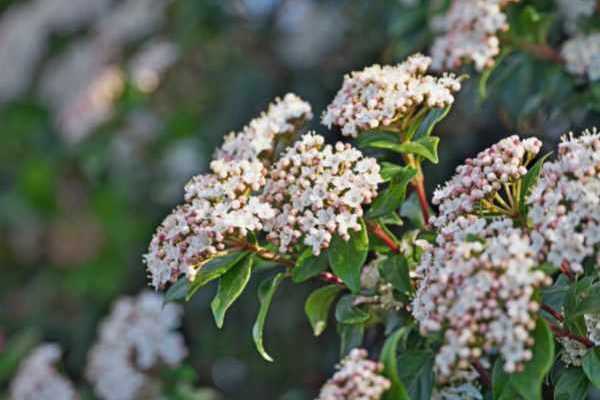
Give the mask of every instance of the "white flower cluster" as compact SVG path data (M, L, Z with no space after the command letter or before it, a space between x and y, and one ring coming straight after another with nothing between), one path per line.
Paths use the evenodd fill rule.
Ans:
M361 273L361 288L366 292L356 297L354 301L355 306L363 304L369 305L385 311L390 310L399 311L404 305L401 301L397 300L394 294L394 290L393 285L382 278L378 268L386 258L380 257L373 260L364 266Z
M556 340L562 345L562 349L559 355L562 362L567 366L581 367L583 362L583 357L588 353L588 348L577 340L571 339L567 337L556 337Z
M241 242L248 232L262 229L264 220L272 218L275 214L272 207L251 194L265 186L266 169L260 161L231 161L215 160L210 165L212 173L196 176L185 186L185 197L186 203L176 208L163 222L158 228L150 244L148 252L144 259L154 287L158 289L170 282L175 282L181 275L185 275L189 280L193 280L199 268L213 256L226 249L233 242Z
M409 117L421 107L438 107L442 108L453 103L454 98L452 93L460 89L460 81L452 75L448 75L438 78L426 74L431 63L431 59L420 54L415 54L402 63L395 66L385 66L375 65L368 67L361 71L356 71L345 76L342 87L332 102L322 116L322 123L330 128L334 125L339 126L343 135L355 137L362 131L391 125L400 118Z
M135 298L125 297L118 300L114 306L110 315L101 323L98 340L90 351L86 373L87 379L91 382L98 397L104 400L131 400L148 397L141 396L155 383L149 370L161 365L176 367L187 354L183 336L175 330L179 327L182 310L180 306L170 303L163 306L163 297L146 290Z
M565 42L561 50L561 54L565 61L567 71L573 74L585 77L591 81L600 80L600 32L596 32L588 35L583 35L577 36Z
M442 227L461 215L477 212L482 200L489 200L491 204L499 198L495 197L505 184L509 184L518 180L527 173L526 165L538 154L542 145L541 141L536 138L530 138L521 140L518 136L514 135L504 139L478 154L475 158L467 159L464 164L457 167L456 173L445 185L434 192L432 202L439 206L439 215L431 221L438 227Z
M447 14L441 18L437 27L443 34L434 41L431 51L433 61L432 68L436 70L454 69L468 62L472 62L477 70L480 71L495 64L494 58L500 53L500 42L497 33L508 30L508 26L503 8L510 3L519 0L454 0Z
M432 394L431 400L484 400L478 383L479 375L472 367L467 368L467 369L455 371L453 375L449 378L445 384L435 387Z
M310 105L294 94L288 93L282 99L278 98L270 104L267 111L254 119L239 133L232 132L226 136L223 145L215 152L215 159L236 160L256 160L259 156L270 153L275 150L275 143L278 137L293 133L307 121L313 117Z
M10 390L11 400L77 400L80 399L71 382L62 376L56 369L54 365L61 359L61 350L58 345L52 344L42 344L32 351L32 353L22 362L14 379L11 384Z
M333 235L337 232L343 239L348 240L350 231L358 231L362 228L358 220L363 214L362 204L368 204L377 196L377 185L382 181L376 159L364 157L361 152L350 145L339 142L334 146L324 144L324 137L310 133L305 135L284 153L271 170L262 198L264 202L273 206L276 210L276 216L265 223L265 229L268 233L267 238L278 246L281 252L286 252L302 239L303 244L311 247L315 256L328 247Z
M332 378L325 383L321 390L317 400L379 400L382 396L391 386L390 381L381 375L383 369L383 365L367 358L368 354L366 350L362 349L353 349L340 363L337 367L338 371L334 374Z
M574 138L572 134L564 138L559 146L557 161L545 163L539 180L529 197L530 208L529 215L535 230L532 234L532 238L547 254L547 260L556 266L565 267L577 274L583 272L583 263L586 258L596 256L596 263L600 262L600 201L600 133L594 130L584 132L580 137Z
M528 236L509 219L490 220L471 216L461 217L441 229L437 239L437 244L424 254L416 272L422 277L412 307L412 312L423 334L444 330L444 344L436 357L435 366L441 381L449 378L458 369L466 369L471 361L496 351L503 357L505 370L510 373L520 370L522 364L531 358L533 341L529 332L535 328L535 318L539 305L534 299L536 289L552 282L543 272L537 269L536 253Z
M594 14L597 4L597 0L556 0L559 11L563 18L566 31L571 34L575 33L577 31L582 19L590 16Z
M584 317L588 335L588 337L596 346L600 346L600 314L585 314Z

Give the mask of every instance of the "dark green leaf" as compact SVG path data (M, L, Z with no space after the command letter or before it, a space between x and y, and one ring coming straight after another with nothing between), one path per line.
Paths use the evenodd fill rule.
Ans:
M361 270L366 260L369 247L368 234L364 221L361 220L361 230L358 232L352 231L349 240L345 241L339 235L335 235L332 240L328 252L329 262L334 273L339 276L352 292L358 292L360 289L360 280Z
M439 138L432 136L424 136L415 141L411 141L400 143L393 142L388 140L384 141L373 141L368 144L369 147L384 149L403 154L415 154L424 157L436 165L438 162L437 148L439 143Z
M292 270L292 278L295 283L300 283L318 275L322 272L327 270L328 264L328 258L326 252L321 252L320 256L313 256L312 249L308 248L302 253L298 259L295 266Z
M527 215L527 206L526 202L530 191L534 187L538 180L544 161L553 153L548 153L540 158L528 171L522 178L522 186L520 194L519 203L519 210L522 215Z
M244 290L251 276L253 261L253 257L246 257L245 259L230 270L220 278L218 290L211 304L211 309L218 329L222 327L227 309L234 303Z
M326 328L327 324L328 316L331 305L342 288L336 285L331 285L322 287L312 292L305 302L305 312L310 322L315 336L319 336Z
M264 326L269 308L276 290L284 278L284 273L278 273L278 274L261 282L258 289L258 296L260 304L259 312L256 320L253 326L252 333L256 348L263 358L268 361L272 362L273 360L269 354L265 351L263 339Z
M409 269L408 264L404 256L398 254L389 257L381 264L380 269L381 274L385 281L389 282L399 293L411 293L413 290L409 275Z
M381 167L380 174L384 182L389 181L398 175L402 174L405 170L405 167L403 166L388 162L381 162Z
M166 292L164 296L164 303L172 302L185 299L189 289L189 281L184 277L183 277L173 284Z
M364 335L364 330L365 328L363 324L347 324L337 323L337 330L340 337L340 357L344 357L346 355L354 348L361 347Z
M432 132L436 125L440 122L446 117L450 110L451 106L447 106L446 108L437 108L431 109L421 123L414 136L414 139L417 139L430 136Z
M233 252L223 256L214 258L202 266L199 270L193 282L191 283L186 300L188 300L194 295L196 291L207 283L222 276L245 257L250 253L246 251L240 251L238 252Z
M503 369L503 362L499 357L495 363L493 368L492 375L492 384L493 400L512 400L518 398L518 394L512 386L510 382L510 375L506 373Z
M384 225L388 225L403 226L403 222L399 215L395 212L391 212L383 216L379 219L380 223Z
M600 349L590 349L583 359L583 363L582 367L587 377L592 383L595 387L600 388Z
M405 197L407 186L411 180L416 174L416 170L411 167L403 167L403 172L399 173L394 177L385 191L378 196L372 205L367 214L369 218L376 218L390 213L396 210L403 202Z
M554 400L586 400L589 388L589 382L584 373L580 368L567 368L562 371L554 390Z
M399 355L397 364L399 377L408 391L411 400L430 400L433 386L434 386L434 376L433 372L434 358L433 354L427 351L417 350L408 350Z
M380 361L384 366L383 375L389 379L392 385L390 389L384 394L383 399L386 400L410 400L406 388L398 375L397 350L399 340L408 334L410 327L403 327L387 338L382 349L380 356Z
M422 210L417 195L414 191L403 203L400 212L400 216L406 218L416 227L422 228L424 226L424 222Z
M353 305L354 297L351 295L345 295L338 301L335 312L335 316L337 321L344 324L358 324L366 322L370 318L368 313Z
M399 144L401 138L400 134L392 132L370 131L360 135L358 137L356 140L356 146L363 148L368 147L383 148L390 145Z

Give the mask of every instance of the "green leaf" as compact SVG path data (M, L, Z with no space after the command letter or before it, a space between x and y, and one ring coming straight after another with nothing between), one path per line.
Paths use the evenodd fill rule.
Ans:
M571 316L580 316L585 314L594 313L600 311L600 287L597 286L599 285L595 285L588 290L585 290L578 300L578 304L576 306L575 311Z
M400 134L392 132L370 131L360 135L358 137L356 140L356 146L363 148L368 147L383 148L387 148L384 146L391 146L389 145L399 144L401 139Z
M589 388L589 382L586 376L580 368L567 368L562 371L554 389L554 400L586 400Z
M430 400L434 383L434 376L433 372L434 358L433 354L428 351L416 350L408 350L399 355L397 363L399 377L407 389L411 400Z
M527 214L527 206L526 202L530 192L537 182L539 178L545 160L553 153L549 152L538 160L529 170L522 178L522 186L519 199L519 210L522 216Z
M380 173L381 177L382 177L384 182L388 182L398 175L400 175L404 172L406 167L396 164L384 161L380 163L381 168Z
M331 305L342 288L336 285L330 285L328 286L322 287L312 292L307 299L305 305L305 312L309 320L313 330L314 335L318 336L326 329L328 316Z
M252 330L252 334L255 345L260 355L267 361L272 362L273 360L271 356L265 351L263 339L263 335L266 318L273 297L276 290L285 276L283 272L278 274L261 282L258 289L258 295L260 306L258 315Z
M302 253L298 259L295 266L292 270L292 280L296 283L300 283L318 275L322 272L327 270L328 264L327 252L322 252L317 256L313 256L312 249L308 248Z
M340 337L340 357L344 357L346 355L354 348L361 347L364 335L365 328L363 324L347 324L337 323L337 330Z
M399 293L412 293L413 291L409 275L409 269L407 261L405 257L399 254L388 257L381 265L380 270L382 277L394 287Z
M207 283L222 276L245 257L250 253L246 251L241 251L239 252L232 252L223 256L214 258L209 261L200 268L194 280L190 285L186 300L188 300L194 295L196 291Z
M367 214L369 218L376 218L391 213L401 206L405 198L407 186L416 173L416 169L406 166L408 167L403 167L403 171L395 176L390 183L387 189L377 197L369 210Z
M431 109L423 120L420 124L414 136L415 139L417 139L430 136L432 132L436 125L440 122L446 117L450 110L451 106L448 106L444 108L437 108Z
M364 221L361 220L361 230L357 232L351 231L349 240L345 241L339 235L335 235L332 240L328 252L329 262L334 273L339 276L352 292L358 292L360 289L360 280L361 270L366 260L369 246L368 235Z
M184 277L175 282L165 293L164 298L164 303L172 302L185 299L189 289L189 281Z
M383 399L386 400L410 400L406 388L398 375L397 350L399 340L406 336L410 332L410 327L403 327L387 338L382 349L380 356L380 361L384 366L383 375L389 379L391 383L391 388L384 394Z
M211 304L211 308L217 327L222 328L226 312L230 306L234 303L241 294L249 281L251 276L253 261L253 257L246 257L243 261L230 270L220 278L218 290Z
M518 394L512 386L510 382L510 375L503 371L503 364L502 360L498 358L495 363L493 368L492 375L492 384L493 400L512 400L518 398Z
M526 400L541 400L542 393L541 389L545 375L550 371L554 360L554 343L553 336L547 324L542 318L538 318L533 335L535 343L533 349L533 358L526 363L522 372L507 375L499 364L494 367L493 380L493 385L494 399L507 399L512 398L513 393L517 393Z
M585 374L595 387L600 388L600 349L590 349L583 359L583 363L582 367Z
M344 324L360 324L365 322L370 318L368 313L353 305L354 299L353 295L345 295L338 301L335 312L335 316L337 321Z
M368 147L390 150L391 151L402 154L416 154L425 158L437 165L438 161L437 149L439 142L439 138L432 136L425 136L414 141L410 141L401 143L397 143L389 140L385 140L373 141L368 144Z
M400 212L400 216L406 218L416 227L420 228L424 227L424 220L422 210L416 193L412 192L409 196L403 203ZM431 213L431 207L430 210Z

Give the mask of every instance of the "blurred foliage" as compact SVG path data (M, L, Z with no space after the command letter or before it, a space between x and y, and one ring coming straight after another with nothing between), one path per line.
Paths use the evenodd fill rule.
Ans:
M174 0L168 10L168 22L163 34L178 44L181 56L154 94L145 95L127 83L112 118L78 143L69 142L55 125L50 110L31 93L0 106L0 272L0 388L5 390L19 360L40 340L59 342L66 351L65 369L82 387L86 353L95 337L97 325L118 295L136 293L146 285L142 256L155 227L181 197L183 182L206 166L212 152L225 133L239 129L262 110L272 98L292 90L312 104L317 117L336 92L345 73L373 63L392 63L416 51L426 51L433 37L428 28L429 20L448 5L438 1L417 1L415 6L403 6L401 1L317 0ZM480 75L468 69L469 78L450 116L437 128L442 140L439 165L430 172L429 190L446 178L460 159L512 132L545 136L550 144L563 133L600 123L600 83L586 84L565 73L560 65L548 63L519 48L518 41L525 37L553 45L562 39L551 6L545 1L524 1L510 12L513 41L494 70ZM312 398L338 358L338 347L334 332L327 331L318 346L301 308L311 288L306 286L289 289L286 282L274 299L265 333L277 365L265 363L255 351L249 329L257 313L256 287L250 287L231 310L224 327L219 333L212 322L209 303L213 293L205 290L185 306L184 331L191 352L189 363L192 370L178 371L191 382L197 374L201 386L215 387L227 398L261 398L295 400ZM157 122L141 132L143 139L129 143L124 142L132 115L156 115ZM191 386L178 386L172 399L206 399L211 395L192 394ZM18 1L0 0L0 13ZM324 131L316 117L311 128Z

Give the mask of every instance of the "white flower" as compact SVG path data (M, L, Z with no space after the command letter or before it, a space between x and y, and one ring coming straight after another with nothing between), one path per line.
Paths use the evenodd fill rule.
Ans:
M597 5L597 0L555 0L560 13L564 19L564 25L567 32L571 34L575 33L580 25L582 19L593 15Z
M239 133L232 132L226 136L223 145L215 153L214 159L235 160L246 160L253 161L265 154L273 152L275 143L278 137L293 133L308 120L312 119L312 113L310 105L294 94L288 93L282 99L278 98L269 106L267 112L262 114L257 118L253 120Z
M445 383L434 388L431 399L434 400L484 400L478 382L479 375L471 366L465 369L455 371L452 376L448 377L445 382Z
M327 248L332 237L336 232L346 241L349 237L350 231L359 231L361 227L358 220L363 214L362 206L371 202L377 194L377 184L382 181L379 172L379 167L374 160L362 157L361 152L346 144L338 143L334 146L324 144L324 137L314 134L307 134L286 151L272 169L261 200L266 203L272 205L276 212L275 218L265 221L264 228L268 232L267 239L278 245L281 252L286 252L299 241L312 248L314 254L319 254L321 250Z
M391 382L380 374L383 370L383 365L374 361L367 359L368 354L366 350L360 349L353 349L340 363L337 367L337 371L330 380L327 381L321 389L320 393L316 400L379 400L383 395L391 386Z
M445 342L436 358L435 366L439 379L444 380L483 355L497 351L502 357L505 370L510 373L519 370L524 362L530 359L533 341L529 332L535 328L536 312L539 306L534 298L537 288L550 283L550 279L537 269L536 255L527 234L520 229L514 227L511 219L488 220L470 215L459 217L441 230L436 245L423 256L417 270L421 278L412 307L413 315L419 323L422 333L426 334L444 329Z
M343 135L355 137L362 131L380 127L389 126L402 117L410 117L417 110L423 107L437 107L442 108L453 103L454 99L452 93L460 90L460 82L452 75L444 75L441 79L425 74L432 60L420 54L415 54L402 63L395 66L385 66L375 65L368 67L361 71L356 71L345 76L342 87L332 102L322 116L322 123L330 128L335 125L340 127Z
M11 400L77 400L80 399L71 382L60 374L53 365L61 359L61 351L58 345L52 344L42 344L32 351L30 355L21 363L16 375L11 384L10 390Z
M163 297L145 290L135 298L123 297L116 302L111 313L101 324L97 341L89 353L85 376L93 386L98 397L104 400L132 400L140 398L150 386L154 385L153 378L145 371L164 365L171 367L177 367L187 354L183 336L176 331L180 324L182 311L181 306L170 303L163 306Z
M529 216L534 226L533 238L540 251L546 255L548 261L557 266L570 268L573 273L583 273L583 263L587 257L594 257L597 263L599 255L597 249L600 242L600 134L594 128L575 139L572 134L564 138L559 147L557 161L545 163L537 185L532 191L529 197L530 209Z
M433 59L432 68L436 70L454 69L465 63L473 63L476 69L480 71L495 64L494 58L500 53L498 33L508 29L506 17L502 9L510 3L519 0L453 0L448 13L436 21L436 28L444 33L436 39L430 51Z
M560 358L563 363L567 366L581 367L583 362L583 357L588 353L588 348L584 345L578 341L565 337L556 337L557 341L562 345L562 349L560 353Z
M560 53L565 60L566 70L575 75L583 76L592 81L600 80L600 32L596 32L588 35L583 35L577 36L565 42Z
M478 154L475 158L467 159L463 165L457 167L456 173L445 185L434 192L432 202L439 206L439 216L431 220L436 227L441 227L454 220L457 216L477 212L481 207L481 202L485 200L492 204L498 201L496 195L503 189L503 185L511 184L517 181L527 173L527 165L537 154L541 148L542 142L535 138L521 140L518 136L514 135L504 139ZM508 199L504 199L505 204L510 201Z

